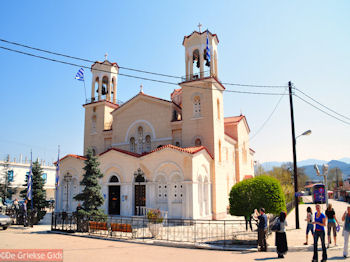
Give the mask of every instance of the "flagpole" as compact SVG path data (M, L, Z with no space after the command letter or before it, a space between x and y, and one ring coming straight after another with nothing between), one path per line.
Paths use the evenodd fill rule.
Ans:
M31 151L31 168L30 172L31 180L31 212L33 212L33 198L32 194L33 188L32 189L33 184L33 180L32 169L32 149Z

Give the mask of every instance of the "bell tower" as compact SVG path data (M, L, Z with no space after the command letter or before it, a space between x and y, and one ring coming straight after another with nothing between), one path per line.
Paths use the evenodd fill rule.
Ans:
M194 32L188 36L184 36L183 45L185 48L185 55L186 81L194 80L203 78L211 76L218 77L217 55L217 46L219 42L217 35L212 33L207 30L203 32L200 31L202 25L198 24L199 30Z
M106 53L104 62L100 62L98 61L94 63L91 67L92 75L91 101L92 102L104 100L111 102L115 104L117 103L117 80L119 69L118 63L112 63L107 60L107 55Z
M96 61L91 67L92 75L91 98L83 107L85 108L85 118L84 141L84 154L86 154L88 148L92 149L94 154L98 154L110 148L112 144L112 125L113 119L111 112L120 106L117 103L117 80L119 69L118 63L112 63L107 60L107 53L103 62Z

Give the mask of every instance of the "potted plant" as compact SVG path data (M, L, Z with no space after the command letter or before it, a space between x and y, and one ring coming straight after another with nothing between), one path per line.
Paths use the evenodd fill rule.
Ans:
M149 223L148 222L149 229L153 238L157 237L159 234L162 228L163 217L159 209L151 209L147 212L147 216Z

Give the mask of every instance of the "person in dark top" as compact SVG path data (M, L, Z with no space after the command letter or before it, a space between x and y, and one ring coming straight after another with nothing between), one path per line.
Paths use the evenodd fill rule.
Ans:
M280 214L280 215L275 221L275 223L280 223L280 230L276 231L275 243L277 251L278 257L279 258L284 258L284 256L288 250L288 247L286 233L286 228L287 224L286 217L287 216L286 212L282 211Z
M327 209L325 213L327 218L327 227L328 245L328 249L331 242L331 230L333 229L334 242L335 246L337 245L336 242L336 237L337 233L336 228L336 224L340 225L336 217L334 209L332 208L332 204L329 204Z
M318 260L318 253L317 249L318 239L319 237L321 239L322 247L322 258L321 262L327 261L327 255L325 243L325 233L324 228L326 225L326 216L322 213L321 212L321 208L319 204L317 204L316 207L317 212L315 214L313 225L314 224L316 225L315 229L314 238L314 249L313 262L317 262Z
M255 208L255 216L258 220L258 244L260 247L260 251L267 251L266 237L267 231L267 217L265 213L265 209L264 208L260 208L260 216L257 210Z

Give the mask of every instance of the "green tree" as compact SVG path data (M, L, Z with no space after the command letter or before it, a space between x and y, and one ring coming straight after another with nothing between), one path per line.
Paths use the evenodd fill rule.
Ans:
M264 207L267 213L279 214L281 211L286 210L285 197L280 183L277 179L270 176L263 175L250 179L244 180L238 183L232 187L229 200L230 204L230 215L249 217L253 212L257 208Z
M36 160L32 165L32 200L29 200L27 206L28 210L31 210L31 205L32 207L31 201L33 202L33 207L34 211L37 211L37 216L35 220L34 218L34 223L38 222L44 217L46 213L45 208L49 206L48 202L46 200L46 190L44 189L45 179L41 176L43 175L43 171L40 164L38 160ZM23 183L24 188L25 189L20 192L20 196L24 199L28 199L27 198L28 174L27 176L26 174L25 183L24 185Z
M6 160L1 164L2 168L2 170L0 180L0 197L4 200L8 198L11 198L13 193L15 193L15 189L11 188L11 181L9 176L11 171L13 172L9 167L9 155L7 155Z
M98 208L104 204L104 199L101 193L101 187L98 182L98 179L102 178L103 175L99 168L99 163L96 156L94 156L92 150L89 148L86 157L84 170L85 170L82 181L81 180L80 185L85 186L82 192L75 196L74 199L78 201L83 201L82 205L83 209L79 210L80 215L105 217L104 211Z

